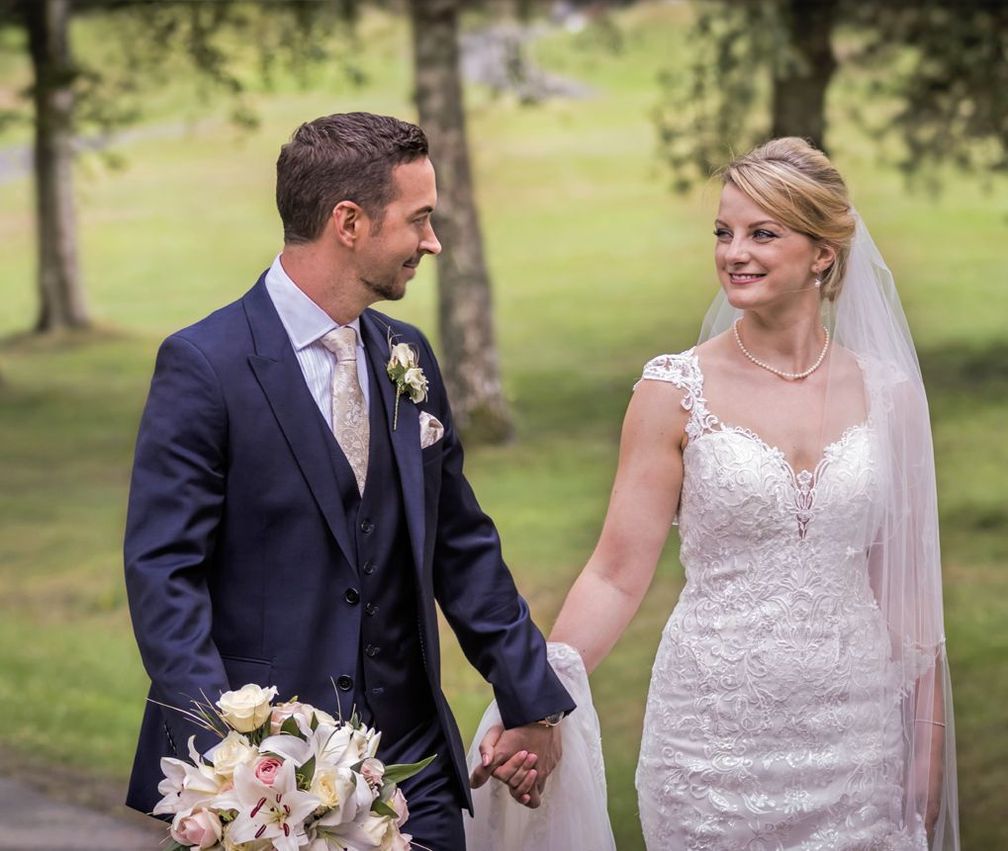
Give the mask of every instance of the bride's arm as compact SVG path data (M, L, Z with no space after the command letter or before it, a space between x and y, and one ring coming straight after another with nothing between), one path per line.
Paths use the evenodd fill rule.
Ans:
M590 673L608 654L636 612L651 581L678 506L683 472L682 457L687 416L681 405L682 392L667 382L644 380L638 386L629 404L623 425L619 463L601 536L588 562L568 594L549 639L573 646L581 655Z
M688 416L682 407L683 393L673 385L664 381L644 380L639 383L627 409L622 432L619 463L602 534L589 561L570 590L549 639L568 644L579 652L590 673L612 648L635 613L652 578L678 504L682 478L682 453ZM481 787L491 775L509 786L512 797L529 806L537 808L544 783L536 766L539 756L520 751L503 765L495 754L503 729L499 724L489 730L478 745L484 761L473 773L473 788Z

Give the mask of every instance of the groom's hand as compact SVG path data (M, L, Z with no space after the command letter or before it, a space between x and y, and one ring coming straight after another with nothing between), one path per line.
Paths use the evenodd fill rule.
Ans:
M500 725L491 728L480 743L482 764L475 769L471 778L471 785L475 788L482 786L491 776L508 785L510 793L514 799L531 808L539 807L546 781L560 759L562 754L561 736L557 728L534 723L505 731Z

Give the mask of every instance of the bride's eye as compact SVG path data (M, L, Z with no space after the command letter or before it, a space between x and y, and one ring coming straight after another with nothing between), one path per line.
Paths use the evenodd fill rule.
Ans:
M770 239L777 238L777 234L767 230L763 229L759 229L753 232L754 238L761 240L766 240Z
M722 228L717 228L712 232L719 240L731 238L731 232L726 229Z

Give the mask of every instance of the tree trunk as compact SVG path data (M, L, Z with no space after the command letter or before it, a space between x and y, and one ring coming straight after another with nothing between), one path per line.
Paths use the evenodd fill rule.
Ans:
M836 18L837 0L784 0L782 11L782 17L787 33L788 48L782 60L775 65L773 83L772 136L798 136L810 139L817 146L824 149L825 135L825 102L826 92L837 65L832 49L831 36Z
M511 418L502 391L493 322L490 282L483 255L482 239L475 201L466 138L463 98L458 59L457 28L458 0L410 0L413 39L416 95L420 123L428 136L432 160L438 173L439 200L433 223L444 247L437 263L439 303L439 319L445 381L457 424L470 440L501 443L512 436Z
M35 329L40 332L89 326L90 322L80 279L77 259L76 226L73 198L73 68L70 57L68 34L71 0L33 0L27 4L26 18L34 75L35 138L34 153L37 222L39 311Z

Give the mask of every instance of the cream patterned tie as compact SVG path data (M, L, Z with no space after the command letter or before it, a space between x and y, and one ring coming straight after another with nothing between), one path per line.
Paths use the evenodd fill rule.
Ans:
M368 461L369 433L369 420L367 408L358 377L356 358L357 354L357 335L354 327L344 326L323 336L320 341L336 358L332 376L332 429L338 443L353 470L361 496L365 486Z

